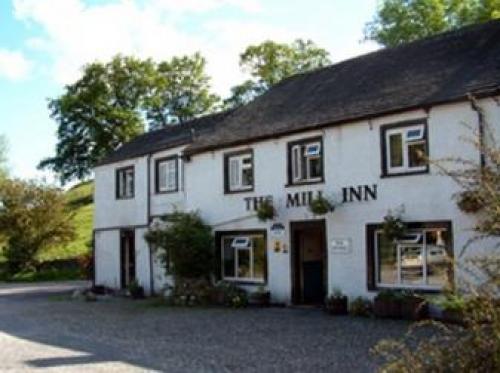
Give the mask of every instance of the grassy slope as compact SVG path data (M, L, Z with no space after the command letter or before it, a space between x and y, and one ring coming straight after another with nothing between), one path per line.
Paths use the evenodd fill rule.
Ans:
M66 195L70 209L75 214L74 219L76 238L70 243L62 247L54 247L40 257L43 260L48 260L72 258L89 252L92 236L93 214L93 182L89 181L76 185L67 191Z

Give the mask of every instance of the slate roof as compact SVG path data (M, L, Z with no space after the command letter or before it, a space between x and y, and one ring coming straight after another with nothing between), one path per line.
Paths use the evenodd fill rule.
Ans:
M98 166L137 157L171 148L188 144L200 136L205 136L214 131L216 124L221 122L223 118L229 114L229 111L203 116L184 123L181 125L174 125L142 134L130 141L124 144L101 161Z
M500 93L500 21L492 21L484 24L471 26L393 48L384 49L341 62L312 72L296 75L286 79L250 103L220 117L206 117L212 128L201 136L197 136L186 149L186 153L193 154L214 149L288 134L416 108L425 108L433 105L462 100L470 93L491 95ZM126 157L131 143L145 153L176 143L174 133L157 131L126 144L116 152Z

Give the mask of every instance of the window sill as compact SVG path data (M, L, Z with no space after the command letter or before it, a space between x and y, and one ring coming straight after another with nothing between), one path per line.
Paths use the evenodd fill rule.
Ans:
M397 177L406 176L420 175L425 174L429 174L429 168L427 168L423 170L409 171L408 171L393 173L388 173L386 172L382 173L380 177L383 178Z
M246 193L250 193L254 192L254 187L252 186L253 187L248 189L234 190L226 190L225 189L224 194L237 194Z
M223 282L224 281L236 284L243 285L261 286L266 284L266 281L264 280L250 280L230 278L223 278Z
M155 194L158 195L170 194L174 194L179 192L179 189L174 189L176 190L164 191L155 191Z
M285 188L294 187L306 186L309 185L322 184L324 183L324 179L319 179L321 180L308 181L291 183L285 184Z
M429 287L416 286L394 285L387 285L379 284L381 285L377 285L375 291L388 290L401 291L405 290L409 290L413 291L417 293L442 293L444 288L442 287Z
M134 196L130 196L132 197L116 197L115 199L119 201L120 200L129 200L134 199Z

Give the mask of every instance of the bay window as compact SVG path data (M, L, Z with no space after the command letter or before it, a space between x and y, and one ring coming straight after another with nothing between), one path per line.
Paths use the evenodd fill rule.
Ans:
M222 279L230 281L236 281L257 283L261 283L265 282L267 263L266 236L264 232L246 231L248 232L220 232L217 236L219 240L221 260L221 269Z

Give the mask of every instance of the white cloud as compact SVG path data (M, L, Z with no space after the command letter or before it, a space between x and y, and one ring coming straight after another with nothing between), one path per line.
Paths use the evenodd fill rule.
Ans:
M31 70L32 65L30 61L28 61L22 53L17 51L12 51L4 49L0 49L0 78L5 78L11 80L19 80L23 79L27 77Z

